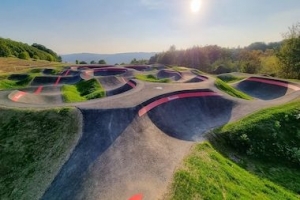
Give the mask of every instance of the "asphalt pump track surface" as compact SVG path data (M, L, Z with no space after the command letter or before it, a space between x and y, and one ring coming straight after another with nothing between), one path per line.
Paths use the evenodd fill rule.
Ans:
M257 98L250 101L234 98L218 90L214 85L214 78L205 76L198 82L165 84L161 83L151 83L135 81L135 87L127 92L102 99L98 99L76 104L56 104L52 106L75 106L80 110L83 116L83 122L82 135L77 145L71 154L68 160L61 168L41 199L53 199L129 199L133 197L137 199L161 199L165 193L170 182L174 171L195 142L205 140L205 133L212 129L240 118L263 108L282 104L300 98L300 85L292 84L278 80L259 77L251 77L236 84L235 86L242 89L249 94L255 94L247 84L254 82L261 84L256 90L260 90L261 86L269 87L284 87L280 93L270 98ZM113 87L113 83L122 84L119 77L107 82L107 87ZM7 105L5 101L1 101L0 95L0 104L4 106L25 107L17 102ZM43 108L43 105L25 104L33 108Z

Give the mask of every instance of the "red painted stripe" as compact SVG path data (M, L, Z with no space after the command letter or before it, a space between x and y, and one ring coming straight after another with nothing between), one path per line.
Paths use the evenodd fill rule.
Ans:
M65 76L67 76L69 74L70 70L70 69L66 71L64 75Z
M127 84L131 86L133 89L136 85L130 81L128 81Z
M13 96L12 100L16 102L23 96L27 93L26 92L20 91L18 92Z
M143 195L141 194L137 194L128 199L131 200L142 200L143 199Z
M292 89L298 91L300 90L300 88L294 85L291 85L291 84L278 81L274 80L269 80L257 78L251 77L246 80L257 82L260 82L269 84L276 85Z
M36 94L40 94L43 88L43 86L39 86L35 92L33 93Z
M185 98L197 97L214 96L220 96L220 95L214 92L191 92L187 93L183 93L175 95L170 95L172 96L162 98L155 101L151 103L139 110L138 114L140 117L152 109L160 105L176 99Z
M54 85L57 86L59 84L61 77L62 76L59 76L56 81Z

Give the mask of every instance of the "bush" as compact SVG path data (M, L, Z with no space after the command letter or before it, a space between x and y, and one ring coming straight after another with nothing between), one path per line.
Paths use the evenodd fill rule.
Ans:
M30 57L28 53L29 52L24 51L19 54L18 58L26 60L30 59Z

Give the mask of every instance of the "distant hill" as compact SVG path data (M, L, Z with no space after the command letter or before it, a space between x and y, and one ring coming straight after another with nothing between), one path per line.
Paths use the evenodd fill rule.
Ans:
M76 63L75 62L76 60L80 61L84 61L88 63L89 63L94 60L94 61L98 62L99 60L104 59L105 60L107 64L114 64L119 63L117 64L125 63L127 64L131 62L134 58L138 60L144 59L148 60L149 59L157 53L153 52L134 52L132 53L127 53L107 54L99 54L87 53L69 54L65 55L61 55L63 63L64 62Z
M9 39L1 38L0 36L0 57L14 57L27 60L28 59L32 58L33 59L39 60L56 61L60 61L61 58L53 51L49 49L42 45L34 43L33 45L29 45L25 43L20 42Z

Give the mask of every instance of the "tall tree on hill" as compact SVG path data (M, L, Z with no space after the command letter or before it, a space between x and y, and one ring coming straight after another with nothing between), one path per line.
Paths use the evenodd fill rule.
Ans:
M277 56L280 62L280 71L282 76L286 78L293 78L300 79L300 27L300 22L299 22L288 29L290 30L285 34L284 35L285 40L283 42L280 49L277 54Z
M103 59L102 59L98 61L98 64L106 64L106 61Z
M11 54L10 49L4 44L0 44L0 57L9 57Z

